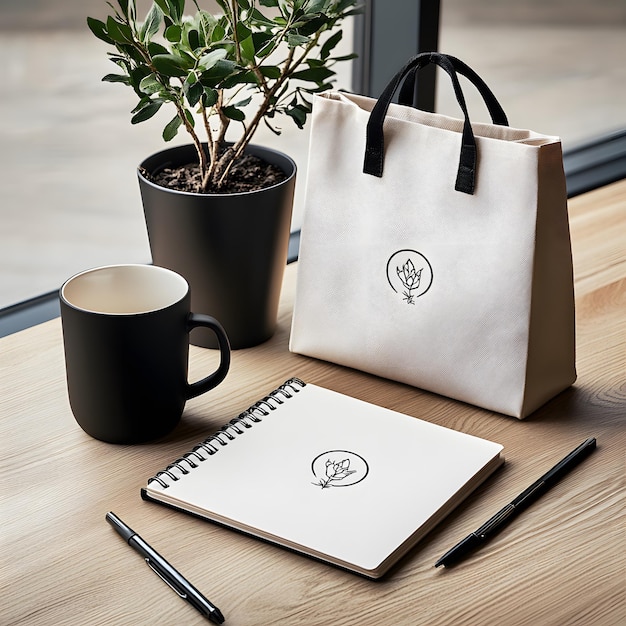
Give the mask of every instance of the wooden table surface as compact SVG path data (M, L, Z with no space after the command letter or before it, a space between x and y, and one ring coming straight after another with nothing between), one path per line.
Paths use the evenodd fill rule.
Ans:
M105 513L112 510L144 537L223 611L228 625L362 625L473 624L507 626L626 624L626 534L624 498L626 434L626 180L570 200L577 301L578 382L523 422L364 374L287 352L296 266L287 267L277 334L263 346L234 353L231 372L219 388L188 403L181 425L165 440L141 446L113 446L91 439L75 423L67 401L60 320L54 320L0 340L1 588L0 624L202 624L203 618L165 586L105 522ZM141 500L139 493L147 478L293 374L317 384L504 444L507 464L406 556L384 581L373 582L242 535ZM468 532L472 531L588 436L597 436L598 450L483 548L454 569L434 569L434 561ZM196 378L214 364L214 352L192 347L191 373Z

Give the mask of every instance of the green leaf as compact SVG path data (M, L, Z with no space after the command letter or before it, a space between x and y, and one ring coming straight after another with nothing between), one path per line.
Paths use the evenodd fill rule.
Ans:
M331 61L339 62L343 61L352 60L358 58L358 54L356 53L352 53L350 54L349 54L337 57L332 57Z
M172 43L176 43L180 41L182 33L182 28L177 24L172 24L165 30L164 34L166 39Z
M252 19L259 25L272 27L275 25L274 22L265 16L257 9L253 9L252 14Z
M192 128L195 127L195 119L192 113L187 109L185 109L185 116L187 120L187 121Z
M111 45L115 43L111 37L109 37L106 29L106 25L101 21L95 18L87 17L87 22L88 26L93 34L99 39Z
M331 52L335 47L341 40L343 36L343 31L339 30L330 37L322 46L320 53L320 58L325 61L330 55Z
M137 113L131 118L131 124L136 124L147 120L154 116L160 108L163 102L159 100L151 100L146 105L139 109Z
M250 62L254 62L255 52L255 48L253 38L254 37L250 36L240 42L240 48L243 58Z
M186 82L183 87L184 92L188 102L191 107L195 107L197 105L204 93L204 88L202 84L198 82L191 84Z
M126 75L110 74L106 74L102 79L103 82L120 83L127 84L125 85L130 85L130 78Z
M315 13L323 13L325 10L327 3L328 5L328 0L311 0L306 7L306 11L310 14Z
M189 68L182 57L172 54L161 54L153 57L152 60L154 66L158 72L171 77L186 75Z
M163 139L167 142L172 140L177 134L179 129L182 124L180 117L177 114L165 127L163 131Z
M258 84L258 79L253 71L242 71L235 74L227 76L223 81L222 86L223 88L228 89L235 87L236 85L247 84Z
M170 6L167 0L154 0L155 4L157 4L162 11L164 15L171 17L170 8Z
M132 43L133 39L132 32L129 26L117 21L111 15L107 19L106 28L110 38L119 43Z
M108 52L107 55L110 61L114 62L115 64L124 69L128 70L129 64L130 66L128 59L124 56L114 53Z
M185 6L185 0L172 0L173 4L176 5L176 14L178 18L179 22L181 20L184 14Z
M206 11L202 10L197 13L196 17L198 26L198 27L206 42L210 41L213 30L218 22L214 16Z
M180 23L182 15L183 15L185 0L153 0L159 7L167 18L173 23Z
M263 48L268 42L273 42L274 38L272 34L269 32L260 31L262 32L255 32L252 34L255 50L259 50Z
M235 72L237 68L235 63L227 59L222 59L210 68L202 73L200 76L200 80L204 86L214 87L222 80Z
M142 65L130 69L129 74L131 79L131 83L136 92L141 98L145 97L145 94L141 92L139 86L141 82L145 77L150 75L151 73L150 69L144 65Z
M200 47L200 41L199 32L194 29L190 29L187 34L187 41L190 49L195 50Z
M252 97L251 96L246 98L235 103L233 106L238 107L244 107L248 105L252 101Z
M173 22L180 23L182 17L184 12L185 0L166 0L169 8L169 14Z
M126 43L127 44L115 43L116 46L120 52L126 55L132 59L137 65L144 64L145 60L140 51L132 44Z
M149 41L158 31L160 26L163 15L161 10L157 4L152 4L144 22L141 27L139 33L139 39L143 42Z
M309 87L303 90L307 93L313 94L317 93L321 93L328 90L333 88L333 84L331 83L320 83L317 88L311 88Z
M244 59L248 61L253 61L254 59L255 51L254 42L252 38L252 32L243 22L238 22L236 26L236 33L239 44L239 48Z
M268 42L263 46L256 46L257 50L256 56L261 59L266 57L270 55L274 51L277 46L277 42L270 38Z
M355 5L355 0L339 0L335 9L336 13L341 13L351 6ZM357 8L352 11L348 12L346 15L356 14L362 12L362 6L358 6Z
M279 136L281 135L281 130L273 127L268 121L266 118L269 116L264 116L263 121L268 129L276 135Z
M223 40L224 36L225 38L226 31L224 27L221 23L217 23L214 28L211 35L211 42L216 43Z
M251 35L251 31L244 23L240 22L239 21L236 25L236 29L237 37L240 41L250 36Z
M128 8L129 0L118 0L118 3L122 11L125 16L128 16Z
M202 56L199 61L197 65L198 69L205 71L210 69L216 65L219 61L223 60L226 56L226 50L222 49L217 49Z
M153 41L148 44L148 51L151 57L158 55L165 54L169 53L168 49L164 47L164 46Z
M287 38L287 42L290 47L296 47L308 44L311 38L305 36L294 33L289 33Z
M151 99L148 96L142 95L140 100L136 107L132 109L131 113L136 113L146 106L151 103Z
M318 67L316 68L311 68L295 72L292 76L292 78L311 82L322 83L336 73L325 67Z
M233 106L227 106L222 108L222 113L227 117L235 121L245 121L245 113Z
M314 34L321 30L328 22L328 18L323 15L319 15L307 20L298 30L299 34L305 36L309 36Z
M260 0L259 3L261 6L270 7L278 7L278 0Z
M162 89L162 85L156 78L153 74L149 74L142 79L139 84L139 88L141 92L150 95L157 93Z
M218 93L215 89L209 88L205 88L204 93L202 98L203 106L209 108L213 106L217 103L218 99Z
M272 79L278 79L281 75L281 71L279 67L275 66L261 66L259 69L262 75L267 78Z

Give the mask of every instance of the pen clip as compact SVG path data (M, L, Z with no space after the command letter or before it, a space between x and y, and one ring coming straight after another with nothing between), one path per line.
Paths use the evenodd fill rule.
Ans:
M187 600L188 598L187 594L180 591L174 586L172 582L167 579L152 563L149 558L145 558L146 563L172 590L183 599Z

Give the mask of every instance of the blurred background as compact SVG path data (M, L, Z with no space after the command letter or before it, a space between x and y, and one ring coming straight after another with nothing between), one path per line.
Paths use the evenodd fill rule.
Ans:
M168 111L140 125L130 126L130 110L137 104L133 91L121 85L101 83L101 77L115 69L105 55L109 48L91 34L86 25L86 16L104 18L109 12L104 0L0 0L0 310L57 289L67 277L83 269L107 263L151 262L136 176L136 166L148 155L165 147L160 132L172 113ZM460 57L481 75L502 103L512 125L562 137L564 151L626 126L626 2L622 0L441 0L439 50ZM278 137L262 129L254 143L265 143L290 154L299 166L293 229L300 227L309 133L282 119L283 134ZM449 83L440 77L437 85L436 112L459 117L459 111ZM352 69L348 62L339 69L336 88L352 89ZM468 92L470 112L474 121L488 121L481 104ZM353 23L345 25L342 45L346 52L352 51ZM140 0L141 14L146 12L151 2ZM203 8L217 12L213 3L201 2ZM187 143L182 134L172 143ZM389 78L400 68L389 66Z

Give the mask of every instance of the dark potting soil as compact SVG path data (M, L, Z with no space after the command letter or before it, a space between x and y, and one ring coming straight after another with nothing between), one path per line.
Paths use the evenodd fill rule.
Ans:
M207 190L207 193L240 193L258 190L276 185L286 179L286 175L283 170L253 155L245 154L234 163L227 182L218 190ZM160 186L180 191L201 193L202 178L198 164L192 163L174 168L165 168L155 175L150 175L148 179Z

